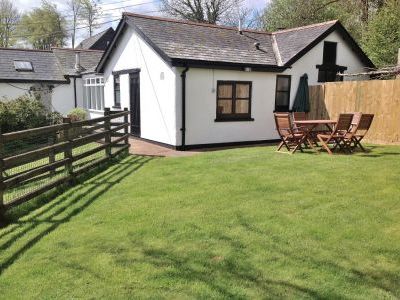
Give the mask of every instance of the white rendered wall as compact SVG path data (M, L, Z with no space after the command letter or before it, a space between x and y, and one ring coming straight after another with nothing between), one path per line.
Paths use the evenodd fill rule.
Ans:
M75 106L74 83L73 84L74 79L70 78L70 84L56 84L53 90L52 95L52 104L53 110L58 112L66 116ZM82 81L81 77L76 79L77 103L77 107L83 107L83 90Z
M173 145L176 145L177 134L178 129L176 115L176 94L175 79L176 81L175 69L170 67L150 46L135 33L133 29L127 28L119 40L117 46L109 60L104 71L105 85L105 107L112 107L114 103L113 71L117 71L137 68L141 70L140 74L141 122L141 137L152 140ZM120 75L121 105L122 108L128 107L130 110L129 95L129 74Z
M51 93L52 110L57 111L65 115L74 107L74 95L73 82L71 78L71 84L50 84L54 87ZM6 83L0 83L0 101L8 100L12 100L18 97L29 93L30 87L37 85L34 83L11 83L11 85ZM78 83L82 80L78 78L77 81L77 85L78 107L82 100L82 88L80 88L81 83Z
M276 77L278 73L232 71L204 69L197 69L191 68L187 73L186 100L186 145L204 144L269 140L278 138L275 128L273 113L275 106L275 99ZM347 72L358 72L364 69L364 65L344 41L339 34L333 32L301 58L291 68L280 74L291 75L291 108L296 94L300 78L304 73L308 73L309 85L318 84L318 70L315 65L322 64L324 41L337 42L337 64L348 67ZM255 121L215 122L216 114L216 94L213 90L219 80L252 81L252 93L251 116ZM177 89L177 103L181 103L180 91ZM178 121L182 117L178 108ZM180 88L180 77L177 81L177 87ZM182 142L179 136L178 145Z
M277 138L273 116L274 106L275 80L276 76L274 73L233 71L223 70L197 69L190 69L187 73L186 91L186 145L200 144L237 142L269 140ZM216 88L218 80L251 81L252 85L251 116L255 121L215 122L216 114Z
M0 83L0 101L3 101L12 100L21 96L27 94L30 88L33 84L25 83L9 83L11 84L4 83Z
M288 75L292 75L291 88L291 100L290 109L292 106L298 87L300 77L307 72L309 85L317 85L322 83L318 83L318 70L315 65L321 65L323 60L323 50L325 41L333 42L337 42L337 57L336 64L342 66L346 66L348 69L344 72L349 73L358 73L364 71L365 66L356 54L352 50L341 36L340 34L335 31L328 35L324 40L319 43L306 54L293 64L291 68L286 70L283 74ZM344 77L344 80L360 80L360 78L352 77Z

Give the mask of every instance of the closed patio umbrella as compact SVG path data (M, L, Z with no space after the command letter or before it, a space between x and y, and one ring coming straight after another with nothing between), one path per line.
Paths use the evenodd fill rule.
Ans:
M305 74L304 75L300 77L300 80L298 88L292 109L293 112L309 112L310 110L309 96L308 81L308 76L309 75Z

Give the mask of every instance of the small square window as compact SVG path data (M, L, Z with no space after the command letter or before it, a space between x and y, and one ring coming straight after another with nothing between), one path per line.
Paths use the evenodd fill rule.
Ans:
M33 72L33 66L31 62L29 61L19 61L15 60L14 62L14 66L16 71L22 71Z

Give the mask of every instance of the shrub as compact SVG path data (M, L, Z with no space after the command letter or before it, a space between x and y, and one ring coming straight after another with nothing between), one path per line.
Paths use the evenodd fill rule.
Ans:
M0 102L0 128L2 133L10 132L45 126L62 122L58 113L50 112L43 104L38 96L23 95L13 100L2 102Z
M87 112L82 108L74 108L69 112L67 116L71 119L71 121L75 122L76 121L81 121L86 120Z

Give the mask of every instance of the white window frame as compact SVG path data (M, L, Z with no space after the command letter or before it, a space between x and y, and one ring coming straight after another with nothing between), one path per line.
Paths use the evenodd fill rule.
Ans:
M85 109L92 111L104 111L104 88L105 83L104 81L104 77L95 76L97 77L88 77L83 79L84 81L83 88L84 86L83 100L83 104ZM99 95L100 99L97 99Z

